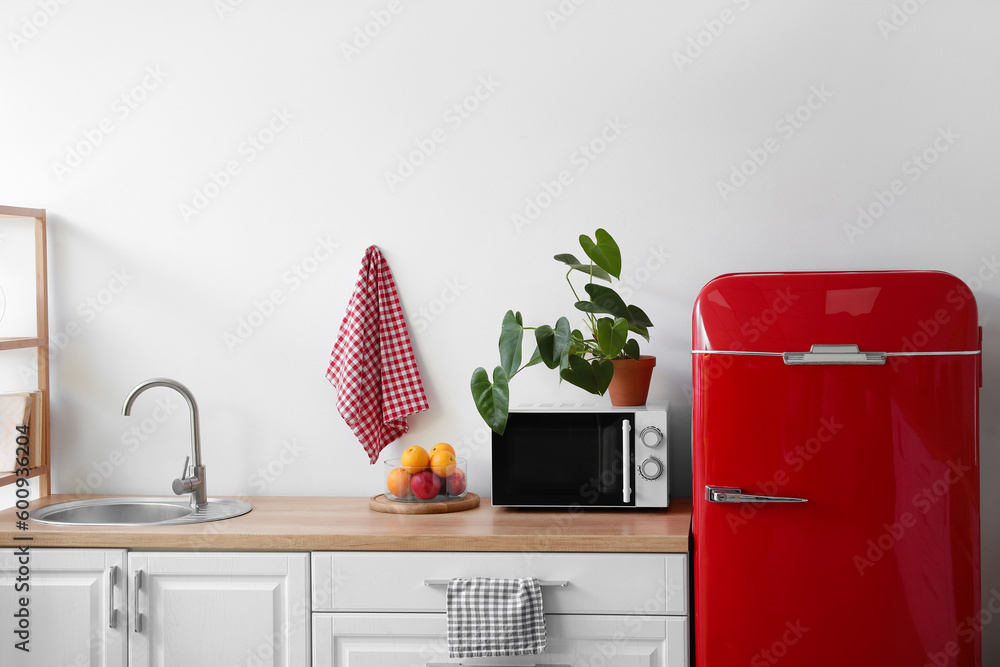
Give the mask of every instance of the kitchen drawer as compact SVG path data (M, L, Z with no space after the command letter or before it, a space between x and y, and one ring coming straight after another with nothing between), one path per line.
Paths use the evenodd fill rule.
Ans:
M314 611L371 612L446 612L446 585L424 585L428 580L445 582L454 577L466 578L479 576L505 578L535 577L544 582L566 581L566 587L542 586L545 612L553 613L683 615L687 613L687 556L683 554L398 552L313 552L312 557L312 598Z
M453 659L448 657L446 634L446 618L444 614L378 614L325 613L313 615L313 667L394 667L468 665L523 666L538 665L622 667L688 667L688 620L684 617L665 616L653 617L595 615L591 616L546 614L547 648L543 654L497 658Z

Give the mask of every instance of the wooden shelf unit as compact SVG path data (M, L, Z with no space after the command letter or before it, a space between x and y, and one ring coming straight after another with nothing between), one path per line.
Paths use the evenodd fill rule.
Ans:
M45 337L15 337L13 338L0 338L0 350L19 349L37 347L47 344Z
M44 475L48 476L50 466L46 465L30 468L30 472L27 478L36 478ZM0 473L0 487L15 483L18 476L13 473L8 473Z
M35 254L36 326L35 336L0 338L0 351L35 348L37 357L37 390L41 392L41 413L35 420L36 432L30 434L32 446L40 449L40 464L32 468L28 477L38 479L37 487L41 498L51 494L50 464L49 371L48 319L46 246L46 213L44 209L38 209L4 206L0 205L0 226L6 218L34 219ZM10 473L0 473L0 487L16 483L17 475Z

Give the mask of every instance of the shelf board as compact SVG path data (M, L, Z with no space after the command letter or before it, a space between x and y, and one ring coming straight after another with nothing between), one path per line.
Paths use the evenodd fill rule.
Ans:
M24 348L39 347L47 344L47 340L43 337L11 337L9 338L0 338L0 350L20 349Z
M44 217L45 213L44 209L39 209L19 207L4 206L0 206L0 217L14 217L37 218Z
M0 473L0 487L6 486L15 483L19 476L14 473L3 472L5 473ZM28 478L33 478L49 473L49 465L37 466L39 467L30 468Z

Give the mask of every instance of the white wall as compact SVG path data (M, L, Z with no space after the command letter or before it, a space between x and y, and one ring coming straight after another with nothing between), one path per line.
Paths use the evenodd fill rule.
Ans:
M997 398L1000 302L996 178L1000 6L985 0L804 2L747 0L617 3L544 0L334 3L248 0L68 3L46 18L38 0L7 0L0 49L0 202L48 209L51 223L51 333L70 333L52 363L54 490L166 494L186 451L187 414L165 389L140 397L133 421L119 416L122 399L134 384L151 376L173 376L190 386L201 404L204 452L213 494L365 495L380 491L380 477L337 414L324 368L366 245L381 246L398 281L432 408L411 421L411 433L386 451L449 440L471 457L471 490L488 494L488 446L466 387L473 367L495 364L500 317L511 306L533 321L571 310L553 254L577 250L575 236L604 225L620 240L628 273L641 281L633 297L656 322L651 349L659 358L652 396L671 400L676 461L689 463L689 327L691 302L703 283L722 272L751 270L939 267L971 283L981 307L986 367L982 427L984 598L1000 587L1000 506ZM565 169L571 182L531 223L518 229L511 218ZM276 290L283 300L247 340L233 348L223 338ZM428 137L444 139L412 174L391 189L384 175ZM555 394L555 376L535 368L514 384L515 402ZM177 409L144 441L129 440L128 429L151 415L158 400L173 401ZM772 153L736 190L723 196L717 185L762 148ZM894 203L865 230L847 228L898 179ZM616 139L591 163L576 152L606 130ZM375 17L392 19L353 54L344 49ZM97 145L69 172L56 165L89 136ZM325 259L299 284L287 273L318 251ZM986 629L987 656L1000 661L1000 623ZM675 477L675 493L690 492L689 468ZM236 172L217 190L211 177L228 165ZM935 163L914 172L912 159L926 150ZM476 109L461 119L448 110L465 101ZM257 133L270 142L261 151L244 142ZM208 205L186 220L182 206ZM780 119L798 112L798 128ZM564 397L588 397L566 386ZM214 197L195 203L196 189Z

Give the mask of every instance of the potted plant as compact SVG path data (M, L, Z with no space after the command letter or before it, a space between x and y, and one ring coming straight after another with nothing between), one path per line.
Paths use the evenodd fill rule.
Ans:
M508 310L503 318L499 341L500 363L493 371L492 382L486 370L480 366L472 373L471 388L478 412L493 431L502 435L506 425L509 407L509 380L526 368L541 363L551 369L558 369L560 378L593 394L602 395L610 389L614 405L640 405L645 403L655 357L640 354L639 345L633 334L649 341L648 330L653 324L639 307L627 304L610 285L621 278L621 256L619 246L607 231L599 228L592 239L584 234L579 237L580 244L590 261L585 264L569 253L555 255L554 259L568 267L565 278L575 299L575 308L584 314L585 331L571 328L568 318L560 317L553 326L547 324L535 327L525 326L520 312ZM535 347L527 362L522 365L523 334L529 330L534 332ZM581 295L570 278L578 274L588 276ZM627 385L638 382L637 390Z

